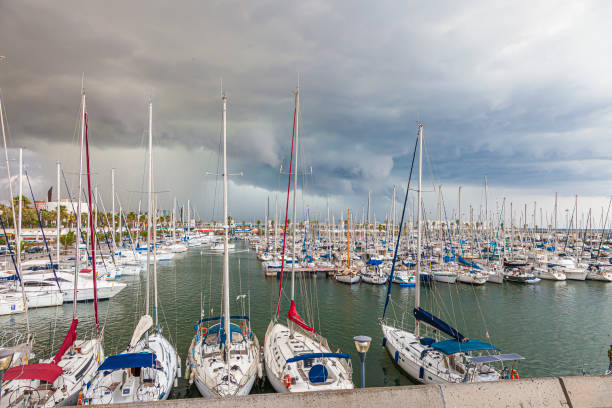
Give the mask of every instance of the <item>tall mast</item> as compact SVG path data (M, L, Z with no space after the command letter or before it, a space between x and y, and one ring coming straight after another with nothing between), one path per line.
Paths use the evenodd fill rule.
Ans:
M460 236L461 230L461 191L462 187L460 185L458 188L458 219L458 226L457 230Z
M187 226L186 233L187 241L189 238L190 218L190 201L188 198L187 203ZM226 222L226 220L225 219L223 222L224 226Z
M154 304L155 326L156 328L159 327L158 320L158 296L157 273L157 249L156 240L157 218L157 200L155 199L153 207L153 223L152 227L153 233L153 269L154 291Z
M365 234L366 246L366 255L368 251L368 232L370 221L370 189L368 192L367 212L367 217Z
M223 275L223 302L224 324L224 330L226 334L225 339L225 349L226 357L229 357L229 348L231 343L230 320L230 313L229 309L230 305L229 292L229 262L228 239L229 228L228 221L228 213L227 194L228 184L226 142L226 117L227 113L226 102L226 97L223 93L222 100L223 109L222 116L223 148L223 212L224 216L223 220L224 230L224 252Z
M176 198L173 199L172 219L172 244L173 246L176 245L176 214L175 216L176 208Z
M417 236L417 255L416 264L415 295L415 307L417 310L420 306L420 282L421 260L421 233L422 229L421 198L422 168L422 149L423 125L419 123L418 128L419 158L418 186L417 193L417 227L418 231ZM415 335L419 338L420 325L419 320L415 320Z
M277 203L277 197L275 193L275 210L274 229L274 252L276 255L276 250L278 243L277 230L278 226L278 222Z
M111 170L111 179L112 201L111 214L112 226L112 235L111 233L112 240L111 249L114 254L115 248L116 237L115 220L115 170L113 167Z
M60 208L61 198L60 188L61 184L60 181L61 165L59 161L57 163L57 205L56 228L57 236L56 234L57 239L56 244L56 261L58 265L57 267L59 272L60 254L60 246L61 224L60 226L61 220Z
M147 251L146 264L147 262L146 271L146 295L145 314L150 314L150 256L151 232L152 212L153 208L152 199L152 100L149 103L149 131L148 136L149 138L148 143L148 190L147 188L148 196L147 223Z
M293 209L293 258L291 270L292 281L291 282L291 300L294 300L295 296L295 264L297 259L296 246L296 237L297 215L297 194L298 168L298 161L299 129L299 87L295 92L295 147L294 160L295 164L294 169L294 183L293 188L294 192Z
M329 261L331 264L332 260L331 254L332 250L331 235L330 214L329 203L329 199L327 197L327 224L328 240L327 245L328 243L329 257Z
M81 129L80 156L79 164L78 181L78 196L76 221L76 245L75 266L74 281L73 304L73 319L77 319L77 295L78 281L80 270L80 253L81 231L81 221L82 199L82 184L83 162L83 151L85 135L86 96L84 90L82 92L82 96Z
M2 101L0 97L0 125L2 132L3 141L5 156L5 161L10 197L10 203L12 214L13 223L15 235L17 272L21 275L21 268L20 264L21 254L20 242L17 242L18 238L17 229L17 219L15 211L14 199L13 192L7 146L3 113ZM26 320L27 342L31 342L31 335L29 321L28 303L23 284L20 285L23 300ZM19 194L19 200L21 200L21 191Z
M347 268L350 268L350 209L347 209Z

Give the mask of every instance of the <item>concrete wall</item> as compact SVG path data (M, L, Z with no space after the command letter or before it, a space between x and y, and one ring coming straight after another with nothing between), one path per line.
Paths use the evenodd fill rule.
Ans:
M167 408L205 407L226 408L323 408L332 407L344 408L353 407L402 408L421 407L444 408L479 407L542 407L593 408L612 407L612 376L590 376L584 377L539 378L489 383L472 383L359 389L351 391L291 394L261 394L221 399L184 399L165 401L156 403L120 404L111 407L131 406L131 408L142 407Z

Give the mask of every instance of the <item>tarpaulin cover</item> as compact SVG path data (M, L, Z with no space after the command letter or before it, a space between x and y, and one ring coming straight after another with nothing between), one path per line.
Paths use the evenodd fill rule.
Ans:
M480 340L470 339L464 342L455 340L447 340L435 343L431 345L432 348L443 353L448 355L457 353L473 351L492 350L498 350L496 347L488 343L486 343Z
M382 260L372 259L371 259L366 262L367 265L378 265L382 264Z
M140 352L136 353L127 353L111 356L106 359L98 369L99 371L141 367L155 367L156 357L155 353Z
M426 311L421 308L415 308L413 312L415 319L419 320L442 331L448 335L460 341L466 338L454 328L435 316Z
M56 354L53 359L53 361L56 365L60 361L62 357L65 353L72 345L76 339L77 334L76 332L78 323L78 319L74 318L72 322L68 332L61 346Z
M62 373L62 368L53 363L46 363L44 364L32 364L13 367L6 371L3 377L3 381L18 380L38 380L45 381L52 384Z
M346 353L307 353L290 358L285 362L290 363L309 359L320 358L338 358L351 359L350 355Z
M310 332L315 333L315 329L307 325L299 315L296 310L294 300L291 300L290 308L288 314L288 318L299 326Z

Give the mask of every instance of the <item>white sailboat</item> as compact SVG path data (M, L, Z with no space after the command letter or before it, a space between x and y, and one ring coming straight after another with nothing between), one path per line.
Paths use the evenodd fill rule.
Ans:
M479 340L468 339L452 327L435 316L420 307L420 279L416 279L415 304L413 313L415 318L413 331L403 328L400 323L387 321L385 317L390 298L392 284L389 283L383 316L380 322L383 336L383 343L396 364L411 377L420 383L431 384L490 381L501 380L508 371L497 371L491 367L491 363L500 362L503 368L504 361L523 359L517 355L492 355L473 357L469 356L468 352L493 352L498 349L490 344ZM418 148L419 152L417 202L417 222L416 275L420 276L421 265L422 229L421 190L423 124L418 125ZM421 324L430 326L437 330L436 338L421 336ZM439 340L440 333L450 337L450 340ZM405 200L400 227L401 231L405 210ZM396 258L399 241L398 236L396 247ZM406 200L410 189L410 184L407 189Z
M95 295L96 281L94 277L94 306L96 331L90 340L76 340L78 323L76 303L79 273L75 273L73 277L74 281L73 302L73 320L64 341L54 357L37 364L27 364L9 369L5 374L0 407L21 407L25 406L50 407L65 405L75 405L78 401L79 393L84 384L89 383L95 374L99 364L104 358L104 353L102 345L102 336L99 326L97 297ZM89 200L91 204L91 190L87 126L86 101L84 92L82 93L81 142L79 173L79 190L78 213L81 213L83 146L87 151L87 173ZM76 245L75 270L79 271L80 253L80 243L77 238ZM92 257L95 265L95 234L91 234ZM76 236L80 237L81 228L80 223L80 217L77 217ZM90 227L92 223L92 207L89 206ZM92 274L95 276L95 266Z
M224 93L222 97L223 159L223 226L224 230L223 241L223 315L219 317L204 317L196 324L196 333L188 352L188 365L187 370L191 370L190 382L194 381L201 395L208 397L225 397L249 394L258 375L261 376L261 365L258 339L251 329L249 316L232 316L230 312L229 285L230 285L229 260L228 190L226 124L226 98Z
M130 342L124 353L108 357L99 368L96 376L88 386L84 388L84 404L104 404L138 402L151 402L167 399L177 378L180 374L179 359L175 349L163 335L158 319L157 276L156 244L151 252L151 243L155 243L155 236L153 192L152 128L152 102L149 102L149 130L148 187L147 238L147 263L145 314L141 318L134 331ZM149 313L150 307L150 267L153 263L154 287L154 307L155 325Z
M277 309L275 317L271 321L267 329L264 344L264 358L266 375L275 390L280 393L352 389L352 368L350 364L350 355L342 353L332 353L326 339L316 333L314 329L307 325L297 313L295 303L295 263L291 263L291 302L286 326L278 321L280 306L285 250L287 222L287 212L286 210L281 267L281 276ZM291 152L291 158L289 174L289 188L291 183L291 177L294 176L293 201L293 259L297 259L296 254L296 242L297 210L296 212L298 166L297 165L299 133L299 89L295 94L294 127L295 150ZM289 195L287 195L287 208L288 210Z

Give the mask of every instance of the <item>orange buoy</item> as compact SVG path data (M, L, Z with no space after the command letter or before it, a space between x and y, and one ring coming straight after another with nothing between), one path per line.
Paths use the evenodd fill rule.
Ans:
M519 375L517 370L516 369L512 369L511 372L510 378L514 380L518 380L519 379Z

